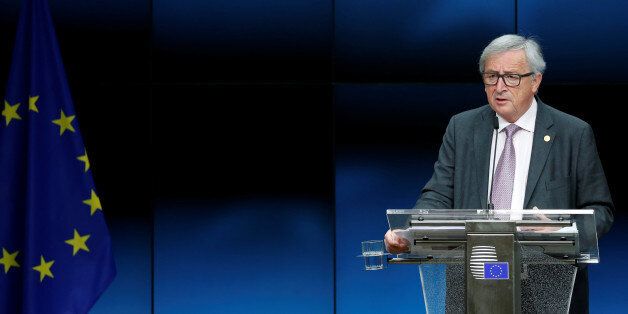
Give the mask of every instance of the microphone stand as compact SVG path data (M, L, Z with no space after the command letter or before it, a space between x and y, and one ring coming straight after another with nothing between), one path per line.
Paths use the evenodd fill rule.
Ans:
M489 191L489 197L486 210L487 214L487 218L493 218L494 212L493 214L494 206L492 201L492 197L494 177L495 167L497 162L496 158L497 144L497 139L498 135L497 131L499 128L499 122L496 114L493 118L493 127L494 131L493 132L494 136L493 155L493 164L492 168L491 173L492 174L491 179Z

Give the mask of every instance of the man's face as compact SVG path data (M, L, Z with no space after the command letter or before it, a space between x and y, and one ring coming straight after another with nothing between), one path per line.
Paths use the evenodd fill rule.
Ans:
M499 78L496 85L485 85L485 91L487 95L488 101L493 110L508 121L513 123L519 119L529 108L533 98L539 87L542 78L541 74L537 73L534 78L532 76L522 77L519 86L510 87L506 85L503 78ZM514 50L493 55L486 59L484 70L485 73L492 72L502 74L508 73L513 74L524 74L531 72L526 59L524 50Z

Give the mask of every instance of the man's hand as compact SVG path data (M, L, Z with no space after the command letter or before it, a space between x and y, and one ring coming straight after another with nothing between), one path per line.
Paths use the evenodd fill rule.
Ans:
M405 239L396 235L392 230L388 230L385 236L384 240L386 247L386 249L389 253L396 254L404 253L409 251L409 242Z
M543 227L540 226L536 227L518 227L518 231L525 231L529 232L546 233L553 232L561 229L563 227ZM543 214L537 213L539 214L534 214L534 216L537 220L550 221L552 220ZM539 210L536 206L532 209Z

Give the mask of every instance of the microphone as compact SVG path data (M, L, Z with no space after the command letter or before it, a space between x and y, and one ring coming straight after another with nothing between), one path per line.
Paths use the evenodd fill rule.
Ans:
M497 131L499 128L499 122L497 117L495 114L493 121L493 125L495 138L493 148L493 165L491 173L494 177L495 167L495 166L497 162L496 158L497 142L497 138L498 136ZM492 198L493 184L494 178L493 176L490 183L489 194L489 198L487 206L487 209L494 209L494 205L492 202Z

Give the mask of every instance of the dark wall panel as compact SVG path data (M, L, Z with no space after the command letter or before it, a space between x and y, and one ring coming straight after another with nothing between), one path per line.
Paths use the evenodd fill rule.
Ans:
M628 83L628 76L624 73L628 72L628 36L625 31L628 27L628 2L620 0L604 1L554 1L532 0L532 1L518 1L519 20L518 27L520 34L537 36L542 44L548 67L544 81L555 83L602 84L610 83Z
M514 32L514 2L510 0L494 1L476 0L454 1L415 1L337 0L335 15L335 80L341 82L405 82L410 81L433 82L478 82L477 60L484 46L497 35Z
M91 310L90 314L131 313L143 314L151 313L152 304L151 299L152 284L151 275L153 265L151 260L152 240L151 234L152 222L144 217L126 217L122 219L109 219L108 224L112 240L112 245L117 271L116 277L112 283L99 299ZM134 211L138 209L130 207L118 207L119 210Z
M56 0L50 0L51 12L57 21L91 29L97 29L115 31L137 29L147 29L150 25L146 22L150 22L150 10L151 0L119 0L95 1Z
M456 113L486 104L486 97L481 84L453 84L449 85L427 84L366 84L362 85L352 84L335 84L335 114L336 128L335 137L337 147L391 145L437 149L444 130L451 116Z
M289 0L256 1L244 0L228 0L212 1L192 0L174 1L155 0L154 5L155 71L155 80L162 83L171 82L213 82L232 81L244 82L281 81L300 82L307 81L326 82L331 78L332 26L332 1L310 0L293 1Z
M212 199L246 195L307 195L329 197L332 189L331 92L331 86L263 85L220 85L216 86L181 86L155 88L154 93L154 111L153 118L155 145L155 171L157 178L157 196L167 198L208 198Z
M330 313L333 309L333 242L331 109L332 85L234 85L184 86L163 86L154 89L155 172L157 177L157 200L155 210L155 313L192 312L240 313L247 312L276 313L297 311L305 313Z
M151 181L150 154L150 107L148 103L150 94L148 86L139 86L100 84L74 84L78 87L72 87L77 113L96 184L103 202L103 206L107 206L109 216L114 219L130 216L143 217L149 222L150 214Z
M10 62L12 56L17 26L17 21L19 13L19 6L20 2L17 0L0 0L0 80L0 95L4 96L7 78L8 78Z
M193 201L181 199L176 201L162 202L155 208L155 313L333 313L334 262L332 229L333 223L332 202L305 198L281 196L277 197L240 197L236 199L216 201Z
M155 312L219 312L223 313L256 312L277 313L296 311L307 313L330 313L334 307L332 92L332 1L205 1L188 0L176 2L154 1L153 83L153 136L155 187Z

